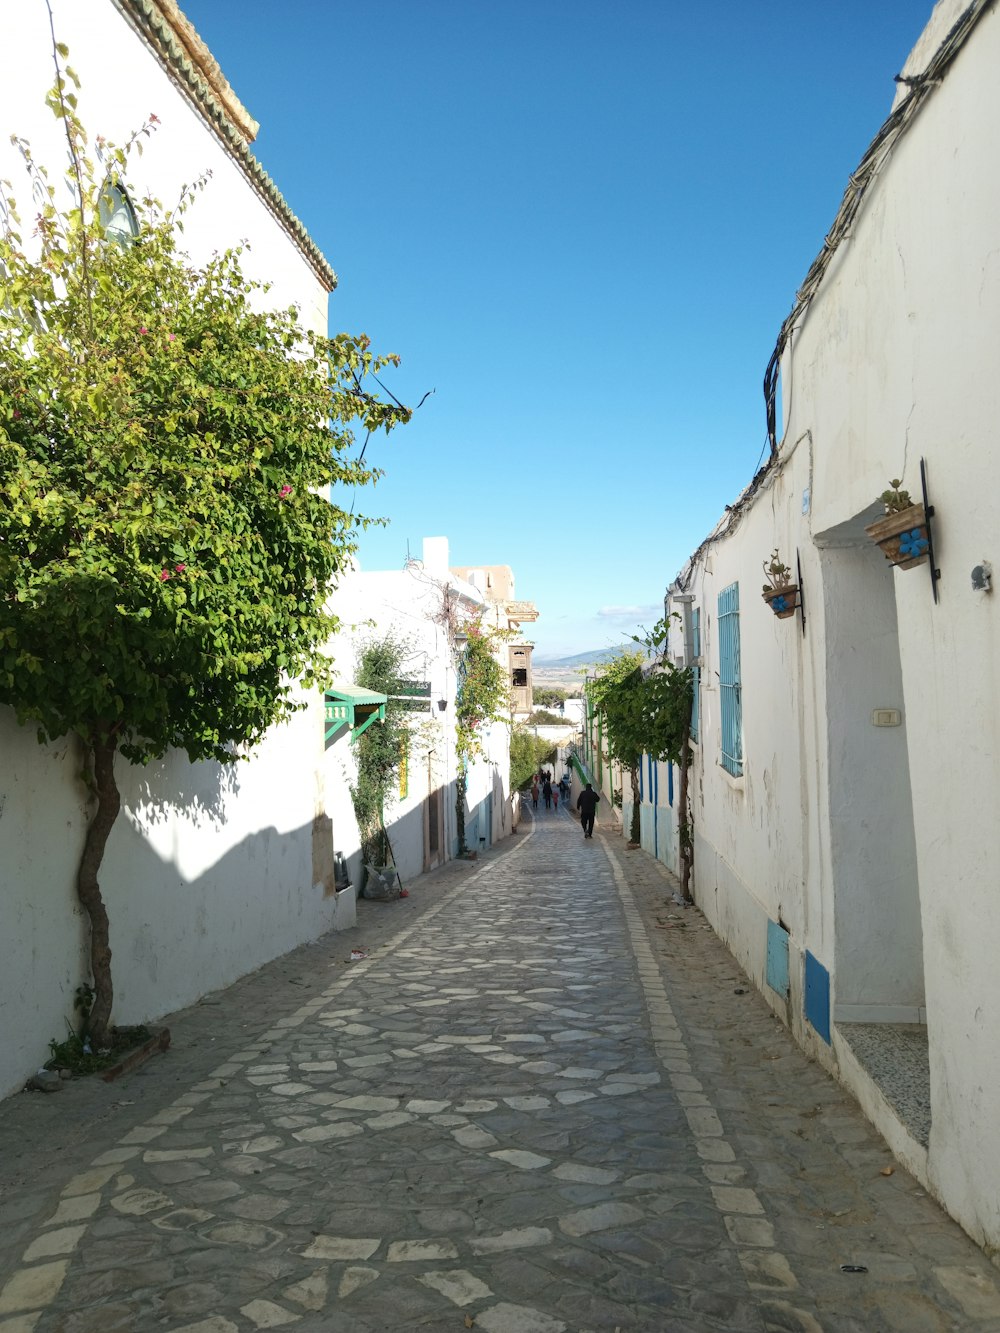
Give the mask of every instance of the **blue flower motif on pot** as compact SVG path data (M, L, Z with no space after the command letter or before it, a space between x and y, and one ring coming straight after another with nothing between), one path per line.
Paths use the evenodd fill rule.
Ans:
M916 528L902 534L899 540L899 553L904 559L916 558L927 552L929 545L927 538L923 535L920 529Z
M775 613L779 613L789 609L789 601L785 595L781 595L771 600L771 605L772 609Z

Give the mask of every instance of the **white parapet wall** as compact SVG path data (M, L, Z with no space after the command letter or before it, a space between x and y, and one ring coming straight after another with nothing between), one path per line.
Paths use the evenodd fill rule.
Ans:
M1000 213L1000 165L992 129L1000 120L1000 15L987 4L948 65L922 81L927 61L953 40L952 22L964 5L940 3L906 68L920 105L872 171L848 232L824 255L822 277L791 322L781 357L782 420L770 466L736 502L679 576L673 592L700 617L699 733L691 772L696 901L803 1045L843 1080L898 1153L978 1241L1000 1246L1000 1054L991 1017L1000 1003L1000 920L995 899L1000 878L998 677L1000 618L990 570L999 569L1000 498L994 482L1000 387L995 365L1000 313L996 220ZM866 1042L901 1022L928 1049L930 1130L924 1146L920 1118L883 1093L878 1071L855 1055L849 1024L866 1024ZM895 478L920 502L924 483L932 507L933 562L893 569L865 530L883 511L877 499ZM776 547L801 587L802 607L782 620L761 602L762 565ZM728 741L722 715L734 697L734 664L739 708Z
M272 730L250 757L231 767L190 763L179 753L141 769L116 762L124 806L108 843L100 880L110 916L116 1023L156 1020L325 931L354 923L354 897L333 890L333 847L343 847L342 796L323 750L323 702L317 695L289 723ZM186 218L182 243L197 262L216 250L242 244L244 272L272 287L259 301L298 309L306 326L324 333L332 272L265 174L248 157L246 143L194 96L181 68L149 44L129 17L140 20L142 8L127 0L51 0L56 39L69 47L69 61L80 78L79 111L99 162L99 135L121 144L154 113L157 123L120 183L137 199L150 194L171 208L186 186L202 178L204 187ZM0 707L0 1009L5 1017L0 1052L0 1096L14 1092L48 1055L47 1044L74 1022L74 991L88 976L85 923L75 897L75 877L87 819L87 793L80 781L81 753L72 737L41 747L32 726L19 726L11 710ZM43 101L55 75L46 4L19 4L0 45L0 178L11 179L28 239L37 202L11 133L29 140L37 163L46 166L59 203L67 198L64 128ZM230 103L233 116L247 129L248 118Z

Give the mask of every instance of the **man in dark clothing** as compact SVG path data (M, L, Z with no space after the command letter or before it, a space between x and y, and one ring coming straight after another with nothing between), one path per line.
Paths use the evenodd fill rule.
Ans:
M580 812L582 825L585 839L592 836L595 819L596 808L600 798L599 794L592 789L592 785L588 782L578 798L577 807Z
M547 773L542 784L542 794L546 810L551 809L552 795L552 787Z

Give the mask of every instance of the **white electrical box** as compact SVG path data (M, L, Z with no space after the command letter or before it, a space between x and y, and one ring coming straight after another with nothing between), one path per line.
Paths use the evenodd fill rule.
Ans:
M901 725L902 718L901 710L892 708L878 708L872 711L872 724L876 727L896 727Z

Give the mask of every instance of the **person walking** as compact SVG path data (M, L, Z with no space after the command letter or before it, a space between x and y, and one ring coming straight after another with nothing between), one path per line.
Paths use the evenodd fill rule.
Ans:
M542 795L545 807L547 810L551 808L552 794L552 786L546 773L542 788Z
M586 838L592 837L595 820L596 808L600 798L599 794L593 790L592 785L588 782L578 798L577 807L580 813L584 836Z
M538 806L539 788L537 777L532 782L531 790L532 804L532 809L537 810Z
M552 792L553 808L557 813L560 793L560 789L558 785L552 785Z

